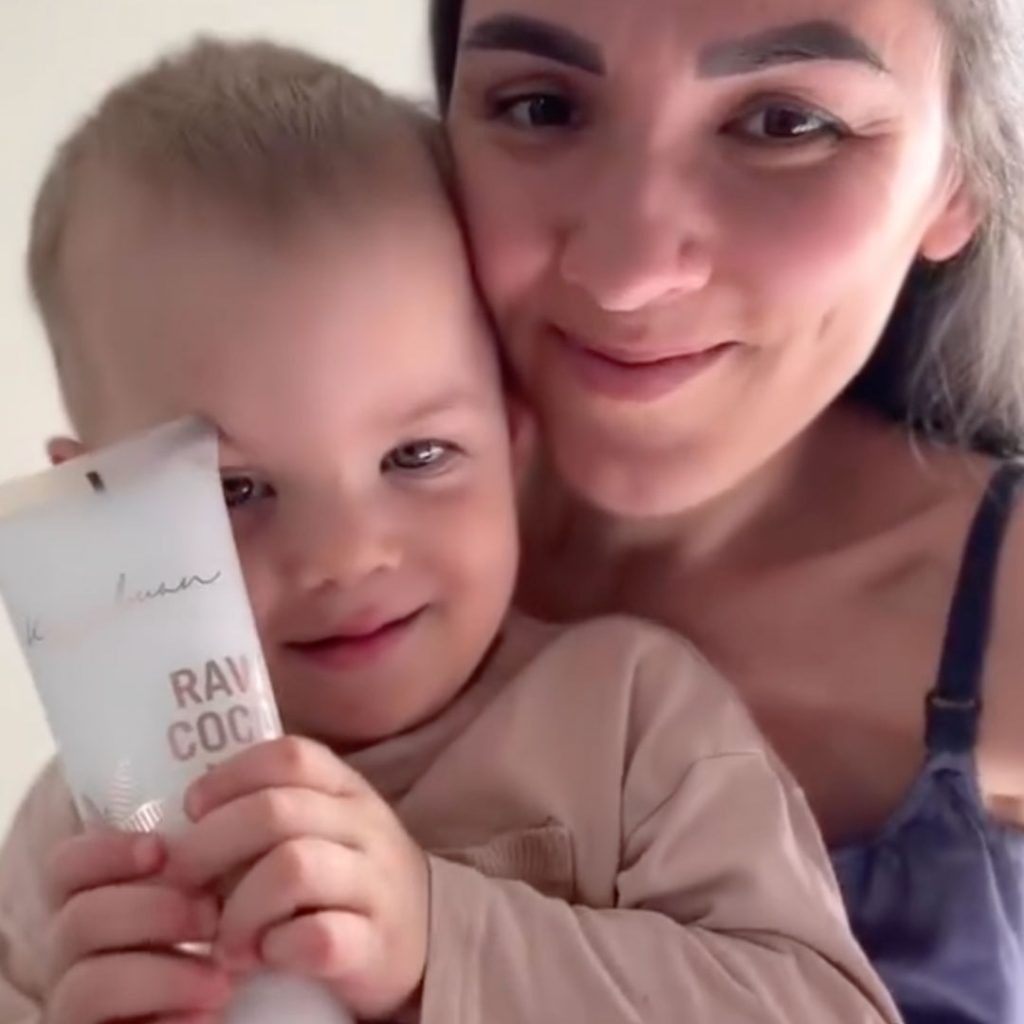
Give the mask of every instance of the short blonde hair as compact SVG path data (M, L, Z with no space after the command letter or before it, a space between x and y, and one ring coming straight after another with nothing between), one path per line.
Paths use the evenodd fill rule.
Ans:
M385 171L402 169L414 145L424 151L447 187L440 131L434 119L407 102L389 95L359 75L301 51L265 42L228 43L203 38L118 85L57 149L35 201L28 251L28 272L32 293L45 325L61 377L64 327L60 285L63 247L78 196L87 178L108 168L126 174L146 188L212 199L259 218L284 219L316 202L339 198L350 204L362 199Z

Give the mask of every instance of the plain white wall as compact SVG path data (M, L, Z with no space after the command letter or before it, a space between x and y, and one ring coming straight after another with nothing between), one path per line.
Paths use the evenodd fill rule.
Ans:
M261 36L298 45L345 62L387 86L418 97L427 95L425 0L0 0L0 343L0 480L43 467L43 439L62 428L63 419L53 382L45 343L28 301L22 265L30 206L41 174L57 141L115 80L149 61L157 52L181 44L200 32L236 37ZM29 781L53 749L7 618L0 614L0 836Z

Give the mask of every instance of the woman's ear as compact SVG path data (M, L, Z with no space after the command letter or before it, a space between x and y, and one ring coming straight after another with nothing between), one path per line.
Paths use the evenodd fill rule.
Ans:
M49 440L46 445L47 455L52 466L58 466L86 452L86 447L79 441L69 437L59 436Z
M920 256L930 263L944 263L959 255L968 245L980 227L983 219L981 206L973 190L964 178L962 172L957 172L955 180L949 183L945 205L940 209L925 233L920 246Z

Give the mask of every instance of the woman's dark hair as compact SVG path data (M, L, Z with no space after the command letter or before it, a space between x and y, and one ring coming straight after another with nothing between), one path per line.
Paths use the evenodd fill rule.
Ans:
M433 75L438 104L442 112L446 111L450 100L456 62L463 4L463 0L430 0L430 39Z
M941 266L915 266L909 275L892 318L867 368L849 388L853 398L917 429L967 447L1003 454L1024 453L1024 0L932 0L947 34L950 69L950 121L954 143L968 184L980 205L983 221L972 244L959 258ZM430 30L434 78L439 108L445 113L451 99L464 0L430 0Z

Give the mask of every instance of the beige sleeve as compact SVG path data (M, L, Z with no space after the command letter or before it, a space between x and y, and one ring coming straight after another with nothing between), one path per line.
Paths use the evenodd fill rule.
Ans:
M682 666L694 668L700 678L680 679L680 647L673 645L674 657L659 655L638 670L632 710L632 742L624 769L622 846L614 909L591 909L548 897L521 882L487 877L470 867L432 858L432 935L421 1013L422 1024L455 1024L586 1021L590 1024L720 1024L740 1021L755 1024L877 1024L899 1020L891 1000L851 936L827 857L804 797L766 749L746 713L710 670L682 649ZM693 685L705 687L695 704ZM696 748L696 760L682 755Z
M52 763L37 780L18 811L0 854L0 1024L37 1024L41 1020L45 978L45 937L51 914L45 890L43 871L50 852L60 840L78 831L78 820L58 767Z

